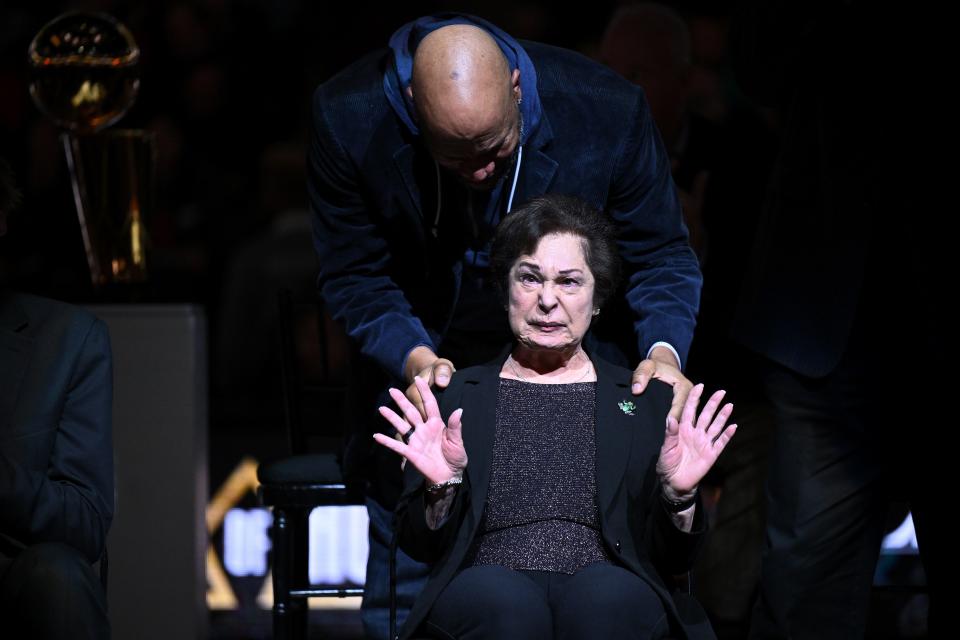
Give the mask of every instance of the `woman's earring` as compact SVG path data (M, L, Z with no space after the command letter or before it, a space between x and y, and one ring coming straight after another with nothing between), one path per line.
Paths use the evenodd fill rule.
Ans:
M598 316L600 312L600 310L599 308L595 308L592 313L593 316Z

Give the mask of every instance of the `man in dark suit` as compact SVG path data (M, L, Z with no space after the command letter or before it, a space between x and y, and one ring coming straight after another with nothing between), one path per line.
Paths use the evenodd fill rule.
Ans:
M751 636L766 638L862 638L889 498L909 498L929 586L932 635L944 566L941 527L933 522L951 509L940 493L946 480L937 461L937 432L950 409L938 400L946 366L946 236L936 218L949 205L941 198L943 182L930 176L924 145L936 137L941 121L929 114L929 85L922 72L936 58L910 37L926 36L926 16L875 5L762 2L748 8L740 21L738 80L754 97L779 108L783 137L736 323L737 339L765 357L765 388L776 409L777 426L768 481L768 516L759 601L754 611Z
M108 638L110 634L104 590L92 565L102 558L114 506L111 418L112 382L110 344L105 324L87 312L52 300L16 293L0 285L0 633L7 638ZM0 159L0 236L6 229L6 218L17 198L7 166Z

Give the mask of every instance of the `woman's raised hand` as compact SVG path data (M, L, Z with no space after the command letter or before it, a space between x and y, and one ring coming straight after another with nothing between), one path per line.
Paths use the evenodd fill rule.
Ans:
M463 443L461 428L462 409L458 409L451 414L448 424L444 425L436 400L429 386L423 379L416 377L415 384L421 396L426 416L425 421L415 406L398 389L390 388L389 393L403 414L402 418L390 408L382 406L378 412L391 423L402 437L402 441L379 433L373 435L377 442L401 455L424 476L428 484L441 483L463 473L467 464L467 456Z
M692 388L683 408L679 424L673 417L668 417L665 436L658 461L657 468L664 490L672 500L690 498L702 479L713 465L736 431L738 425L732 424L723 429L733 410L733 405L728 403L717 413L718 408L725 394L722 390L714 393L706 403L698 417L696 412L704 387L702 383Z

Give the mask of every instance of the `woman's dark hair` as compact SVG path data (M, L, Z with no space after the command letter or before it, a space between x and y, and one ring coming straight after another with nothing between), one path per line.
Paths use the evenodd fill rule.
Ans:
M543 237L553 234L570 234L581 238L585 260L595 280L594 297L594 306L599 308L607 302L619 284L621 266L616 241L616 232L613 222L606 216L578 198L562 195L546 195L532 200L505 217L498 226L493 242L490 257L491 272L498 291L505 300L509 286L510 269L521 256L532 254Z

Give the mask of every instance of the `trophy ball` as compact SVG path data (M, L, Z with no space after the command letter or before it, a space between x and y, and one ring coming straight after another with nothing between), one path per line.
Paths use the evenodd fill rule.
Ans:
M104 129L119 120L133 106L139 87L138 67L140 51L129 30L113 17L103 13L69 12L59 16L44 26L33 39L27 52L31 69L30 93L37 106L59 126L76 134L92 133Z

